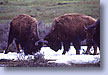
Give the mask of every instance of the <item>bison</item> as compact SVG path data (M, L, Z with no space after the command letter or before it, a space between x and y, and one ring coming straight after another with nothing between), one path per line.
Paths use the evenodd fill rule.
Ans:
M20 15L14 18L10 23L10 29L8 39L8 43L7 47L5 51L5 54L9 52L9 48L10 44L14 41L12 40L15 40L17 51L20 52L19 45L21 46L21 47L24 51L25 55L32 54L38 51L42 46L42 42L39 42L39 37L37 29L38 25L38 23L36 19L28 15L24 14L23 14L21 15ZM38 43L36 46L35 43L38 42Z
M95 23L86 27L85 25L85 29L87 33L86 35L87 39L88 47L86 53L87 54L89 54L89 49L90 51L91 46L94 46L94 55L98 54L97 53L97 45L100 49L100 19L98 19Z
M59 51L57 50L62 48L62 44L64 49L64 50L62 54L63 54L67 53L65 52L69 50L71 44L71 42L76 50L76 54L80 54L80 42L84 40L85 38L86 40L86 34L85 30L84 25L87 26L92 24L96 22L97 21L93 18L92 17L77 13L72 13L68 14L65 14L61 16L55 18L52 24L52 27L50 32L47 36L46 34L45 40L49 41L48 42L48 43L47 45L52 49L56 51Z

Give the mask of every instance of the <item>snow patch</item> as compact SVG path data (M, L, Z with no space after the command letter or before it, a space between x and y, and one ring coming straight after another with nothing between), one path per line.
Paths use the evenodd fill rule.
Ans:
M76 55L76 51L73 46L71 46L69 51L64 55L62 55L63 49L62 47L62 49L57 51L57 52L54 51L48 47L42 47L40 53L43 54L45 59L56 60L54 61L48 61L50 62L61 63L70 64L74 63L79 64L94 63L98 63L100 60L100 55L84 55L83 52L86 51L87 47L88 46L81 46L80 54L82 55ZM4 59L15 60L27 60L34 59L34 56L32 55L25 56L24 53L24 52L19 53L13 52L9 52L8 54L0 53L0 59ZM93 53L94 52L93 49L92 47L90 51ZM98 48L97 52L100 53L99 49Z

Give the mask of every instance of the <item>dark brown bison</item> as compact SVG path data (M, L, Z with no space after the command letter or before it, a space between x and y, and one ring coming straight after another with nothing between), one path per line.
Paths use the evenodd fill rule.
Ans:
M98 54L97 53L97 45L100 49L100 19L98 19L95 23L86 27L85 25L85 29L87 32L86 36L87 38L88 47L86 53L87 54L89 54L89 49L90 51L91 46L94 46L94 55Z
M25 55L31 54L37 52L42 47L42 43L40 41L39 43L39 38L37 28L38 24L36 23L38 23L36 19L28 15L24 14L22 15L20 15L14 18L10 23L10 29L8 39L8 43L7 47L5 51L5 53L8 53L9 51L9 49L8 49L10 45L13 41L14 40L15 40L16 46L18 53L20 51L19 46L19 44L24 51ZM36 42L38 42L38 45L35 45Z
M85 38L86 40L86 34L84 26L85 25L87 26L92 24L96 22L97 21L93 18L92 17L81 14L75 13L71 13L73 14L66 14L62 16L55 18L52 25L53 25L51 31L45 38L46 41L47 39L48 43L47 45L52 49L56 51L59 49L61 49L63 43L63 47L64 49L63 54L67 53L65 52L69 50L71 42L72 42L74 47L76 50L76 54L80 54L80 42L84 40Z

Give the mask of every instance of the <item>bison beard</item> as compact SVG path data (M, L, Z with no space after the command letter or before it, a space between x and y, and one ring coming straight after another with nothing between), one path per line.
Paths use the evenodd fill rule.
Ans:
M24 51L25 55L31 54L37 52L42 47L42 43L39 43L36 47L35 45L35 41L36 43L39 39L39 37L37 31L37 20L34 18L28 15L24 14L22 15L20 15L16 17L12 20L10 24L10 28L8 40L8 45L5 51L5 53L8 53L9 51L9 49L8 49L10 45L13 41L14 40L15 40L17 51L20 52L19 45L21 46L21 47Z
M64 50L62 54L65 54L67 50L68 51L72 42L73 44L73 45L76 50L76 54L80 54L80 42L84 40L85 38L86 40L86 33L84 27L84 25L87 26L92 24L96 22L97 21L93 18L89 16L84 15L82 14L75 13L71 14L66 14L62 16L55 18L52 25L53 25L51 29L51 31L45 38L46 41L47 39L48 43L47 45L52 49L56 51L59 49L61 49L63 43L63 46Z

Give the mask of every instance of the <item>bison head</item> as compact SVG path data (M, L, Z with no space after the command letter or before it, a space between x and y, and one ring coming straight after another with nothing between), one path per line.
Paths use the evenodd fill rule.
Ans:
M29 55L31 55L39 51L43 45L43 44L44 43L40 42L37 41L37 42L30 41L28 45L27 43L26 47L25 45L23 49L25 50L24 51L25 55L31 54ZM39 43L36 45L34 44L37 43L38 42Z
M47 41L46 41L42 39L41 39L35 42L35 51L38 50L40 50L43 45L43 44L47 44Z
M58 37L57 37L52 34L48 34L45 38L46 41L47 39L48 43L46 45L55 51L57 51L62 48L61 42L59 38L58 40Z
M95 43L93 39L93 37L96 31L96 27L93 25L88 25L90 26L85 27L87 26L84 26L86 32L86 36L87 44L92 45L96 44Z

